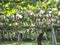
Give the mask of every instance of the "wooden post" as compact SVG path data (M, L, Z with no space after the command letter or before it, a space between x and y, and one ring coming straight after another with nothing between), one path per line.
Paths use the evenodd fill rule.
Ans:
M53 27L54 23L52 23L52 45L57 45L56 37L55 32Z
M18 31L18 41L22 41L22 31Z
M18 41L20 41L20 31L18 31Z
M11 41L12 41L12 39L11 32L8 32L8 40Z

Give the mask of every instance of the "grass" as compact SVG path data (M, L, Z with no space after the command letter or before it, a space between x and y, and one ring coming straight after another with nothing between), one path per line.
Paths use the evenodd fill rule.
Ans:
M19 42L3 42L5 43L0 43L0 45L37 45L37 43L29 42L21 42L23 43Z
M0 45L37 45L37 42L0 42ZM41 43L43 44L41 45L52 45L49 41L45 41ZM60 45L60 43L58 44L59 45Z
M26 43L28 42L24 42L20 45L36 45L38 44L34 42L30 42Z
M0 45L37 45L37 42L0 42ZM41 44L46 45L44 44L48 45L46 42L45 44L43 43Z

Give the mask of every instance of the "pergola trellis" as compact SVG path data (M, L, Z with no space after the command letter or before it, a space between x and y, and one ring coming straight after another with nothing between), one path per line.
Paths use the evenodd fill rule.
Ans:
M57 45L56 42L57 44L56 39L54 28L53 26L55 25L54 21L52 24L51 22L52 32L52 41L53 45ZM33 26L20 26L23 28L27 28L25 27L30 28L32 27L33 28L40 28L41 30L40 26L35 26L37 25ZM52 9L53 7L53 2L52 4ZM16 21L15 20L15 22L16 22ZM56 23L56 25L57 25L57 24ZM17 26L16 25L16 27L17 27Z

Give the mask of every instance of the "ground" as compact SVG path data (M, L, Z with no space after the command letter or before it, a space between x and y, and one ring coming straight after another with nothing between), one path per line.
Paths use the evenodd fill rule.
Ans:
M23 43L19 42L5 42L3 43L4 42L0 43L0 45L37 45L37 42L21 42ZM44 45L52 45L48 42L43 42L45 43L41 43Z
M0 45L37 45L37 42L0 42ZM42 41L42 45L52 45L52 43L48 41L44 41L43 43ZM59 45L60 45L60 43L56 44Z

